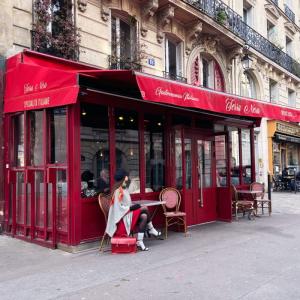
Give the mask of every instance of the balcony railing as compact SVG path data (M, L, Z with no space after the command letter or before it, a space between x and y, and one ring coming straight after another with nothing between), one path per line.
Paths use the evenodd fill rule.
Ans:
M276 5L278 6L278 0L271 0L271 2L272 2Z
M294 12L290 9L288 5L285 4L284 6L284 10L286 15L291 21L295 23L295 16Z
M108 55L109 65L109 69L120 70L129 70L142 71L142 65L138 62L130 59L126 59L113 56Z
M165 72L164 70L163 74L164 78L170 79L172 80L179 81L185 83L187 83L187 78L181 76L181 74L178 75L171 72Z
M244 22L243 21L241 16L234 11L227 5L220 0L181 0L184 2L192 6L203 13L207 15L242 39L245 43L253 48L277 64L298 77L300 77L300 64L256 31Z

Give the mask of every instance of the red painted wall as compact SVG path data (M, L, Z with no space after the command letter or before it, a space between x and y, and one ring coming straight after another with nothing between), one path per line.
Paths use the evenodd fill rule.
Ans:
M5 62L4 57L0 57L0 233L2 232L4 223L4 164L3 149L3 145L4 141L3 140L4 133L3 132L3 103L4 77L4 70Z

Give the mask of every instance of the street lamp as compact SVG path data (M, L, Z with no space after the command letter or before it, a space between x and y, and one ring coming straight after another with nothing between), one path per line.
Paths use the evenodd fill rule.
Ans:
M252 67L253 60L252 60L248 54L245 54L241 61L243 68L245 71L251 69Z

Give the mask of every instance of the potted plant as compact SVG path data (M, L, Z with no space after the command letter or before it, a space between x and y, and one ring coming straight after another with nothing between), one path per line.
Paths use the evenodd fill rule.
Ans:
M216 18L217 22L221 24L221 25L225 25L227 23L228 19L228 17L226 11L223 9L221 9L217 11Z

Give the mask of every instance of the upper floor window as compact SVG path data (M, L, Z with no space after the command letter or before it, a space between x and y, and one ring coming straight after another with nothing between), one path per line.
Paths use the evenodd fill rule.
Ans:
M166 76L172 79L176 79L183 76L182 72L183 54L182 46L182 42L178 42L170 38L166 38L165 41L165 61L166 67L165 65Z
M290 89L288 89L288 105L294 107L296 106L296 95L295 91L294 91Z
M267 21L267 38L270 39L268 40L272 42L276 36L276 27L273 23L268 20Z
M275 103L277 102L278 96L278 83L275 81L271 79L269 79L269 88L270 102Z
M248 72L244 72L241 77L240 87L241 91L241 95L247 97L251 98L255 98L257 97L255 83L252 77Z
M246 1L244 1L243 4L243 21L250 26L254 25L253 24L253 7Z
M123 69L122 64L128 62L132 62L136 60L137 40L136 20L133 18L126 20L118 16L112 16L111 21L111 53L112 57L116 60L116 58L121 65L118 67Z
M285 49L286 47L286 52L289 56L293 56L292 41L289 37L286 36L286 45Z
M219 65L216 60L212 58L207 56L203 56L201 61L202 63L202 85L205 87L213 89L219 91L225 91L223 74Z

